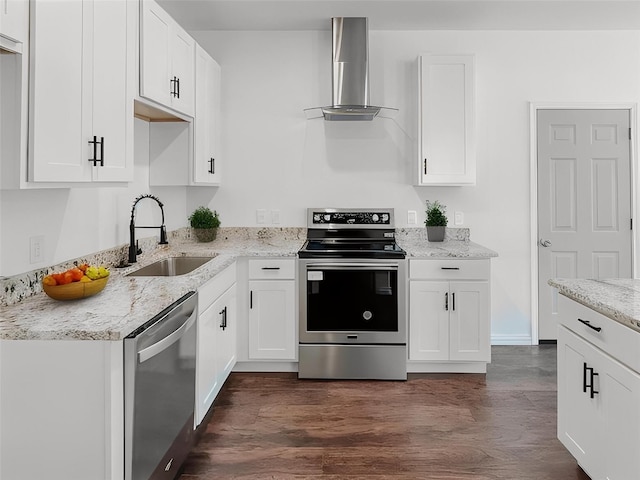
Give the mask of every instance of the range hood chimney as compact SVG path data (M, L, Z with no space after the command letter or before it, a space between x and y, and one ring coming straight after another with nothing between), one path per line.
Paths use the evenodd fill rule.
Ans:
M368 23L367 17L333 17L332 22L332 106L304 109L308 119L323 117L329 121L369 121L378 115L388 117L396 113L397 109L373 106L369 102Z

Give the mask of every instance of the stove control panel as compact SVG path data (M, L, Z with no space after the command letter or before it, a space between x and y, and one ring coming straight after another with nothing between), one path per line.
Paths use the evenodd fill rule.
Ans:
M355 226L363 226L368 227L376 225L389 227L393 226L392 210L357 210L349 211L322 209L310 209L309 228L322 225L335 225L336 227L352 225Z

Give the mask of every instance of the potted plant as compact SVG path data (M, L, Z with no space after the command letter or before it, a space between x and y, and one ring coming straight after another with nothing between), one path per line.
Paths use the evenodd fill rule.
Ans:
M188 219L195 235L199 242L211 242L216 238L217 230L220 225L220 220L216 211L211 211L208 207L200 206L194 210L194 212L190 215Z
M427 230L428 241L433 242L441 242L444 240L445 232L445 228L447 224L447 217L445 216L446 208L444 205L440 204L438 200L432 202L428 200L426 202L426 213L427 217L425 223Z

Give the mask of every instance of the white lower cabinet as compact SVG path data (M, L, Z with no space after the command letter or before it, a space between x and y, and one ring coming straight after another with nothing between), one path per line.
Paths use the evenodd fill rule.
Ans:
M249 360L295 360L297 356L296 313L295 259L266 259L264 260L249 260L249 275L248 354Z
M409 360L423 362L459 362L476 363L480 366L490 362L490 335L489 260L457 260L411 259L410 264L409 307Z
M235 364L236 359L237 325L236 300L236 278L235 263L219 274L200 288L198 292L199 296L198 337L196 359L196 405L195 410L196 426L200 424L207 413Z
M0 477L4 480L76 480L99 479L122 480L124 473L124 410L123 341L55 340L1 340L0 345Z
M564 307L574 302L560 296L559 311L563 324L559 328L558 341L558 438L569 451L592 480L623 480L640 478L640 457L637 453L640 442L640 374L616 359L617 351L623 349L618 342L607 344L606 339L611 337L612 327L627 329L627 335L636 336L640 334L620 325L612 325L616 322L592 311L598 319L598 327L605 342L596 347L589 337L584 338L566 326L572 315Z

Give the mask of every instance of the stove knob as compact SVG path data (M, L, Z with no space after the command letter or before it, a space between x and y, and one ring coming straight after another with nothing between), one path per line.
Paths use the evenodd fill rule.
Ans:
M320 215L318 214L314 214L313 218L314 222L316 222L320 221Z
M379 220L379 216L377 214L373 214L372 217L372 221L374 222L378 222Z
M329 214L325 214L324 216L324 220L328 222L329 220L330 222L331 216Z
M388 214L383 214L382 217L382 221L387 222L389 218Z

